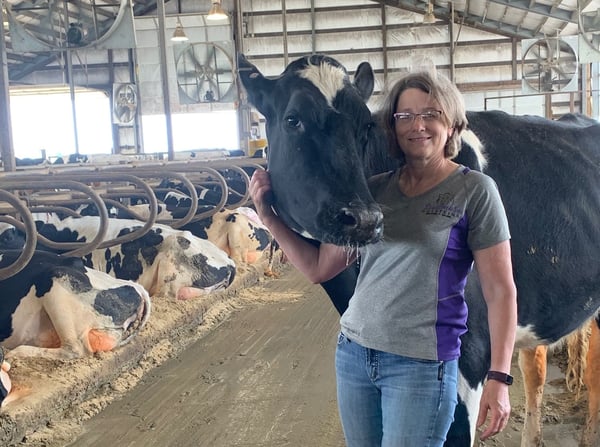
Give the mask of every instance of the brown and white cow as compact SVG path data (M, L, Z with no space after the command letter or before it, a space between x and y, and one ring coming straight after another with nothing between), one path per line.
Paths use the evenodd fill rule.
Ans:
M268 249L273 240L269 231L263 225L253 209L246 207L240 207L233 210L223 209L209 218L187 224L182 227L197 236L208 240L224 251L237 263L253 264L260 259L264 251Z

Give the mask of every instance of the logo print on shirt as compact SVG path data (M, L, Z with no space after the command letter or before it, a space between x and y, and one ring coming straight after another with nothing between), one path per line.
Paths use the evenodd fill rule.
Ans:
M453 196L449 193L442 193L438 195L435 203L426 204L422 211L424 214L431 215L439 215L445 217L452 218L456 218L460 217L462 213L460 208L454 205Z

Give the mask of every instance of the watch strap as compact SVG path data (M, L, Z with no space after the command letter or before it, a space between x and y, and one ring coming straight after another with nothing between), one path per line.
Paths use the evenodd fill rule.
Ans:
M495 380L503 383L507 385L512 385L513 381L513 377L509 374L490 370L487 374L487 380Z

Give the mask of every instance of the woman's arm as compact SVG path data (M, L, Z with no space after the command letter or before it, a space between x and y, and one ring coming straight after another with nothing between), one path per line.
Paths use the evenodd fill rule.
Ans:
M488 310L488 321L490 334L491 352L491 361L490 370L497 371L509 374L511 369L511 363L515 340L517 320L517 293L512 270L510 242L507 240L491 247L481 250L474 251L475 264ZM489 380L485 386L481 400L477 426L483 425L489 412L489 423L485 429L480 435L480 439L484 440L496 434L504 428L508 422L511 410L508 389L508 385L495 380Z
M268 228L279 245L291 263L307 277L312 283L319 283L329 280L345 269L348 264L354 261L356 253L348 253L346 248L330 244L321 244L317 246L307 241L292 230L274 213L272 207L272 190L269 175L267 171L257 169L252 176L250 184L250 194L259 216L264 225Z

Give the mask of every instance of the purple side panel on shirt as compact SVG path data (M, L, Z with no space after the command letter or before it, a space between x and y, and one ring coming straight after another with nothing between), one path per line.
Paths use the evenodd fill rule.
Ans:
M464 290L466 282L466 277L472 266L472 254L467 244L468 222L465 214L450 231L446 252L439 268L438 285L438 301L436 330L438 347L438 357L441 361L457 358L460 352L460 337L466 330L467 307L464 298Z

